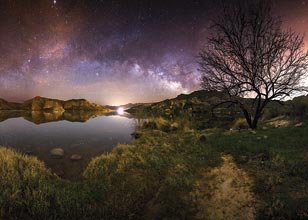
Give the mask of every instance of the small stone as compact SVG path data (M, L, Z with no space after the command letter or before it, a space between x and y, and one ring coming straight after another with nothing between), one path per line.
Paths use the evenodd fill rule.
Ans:
M51 150L50 153L51 156L57 158L62 158L64 155L64 150L61 148L55 148Z
M269 137L265 135L264 134L263 138L266 139Z
M78 161L82 159L82 156L77 154L73 154L70 158L70 160L74 161Z

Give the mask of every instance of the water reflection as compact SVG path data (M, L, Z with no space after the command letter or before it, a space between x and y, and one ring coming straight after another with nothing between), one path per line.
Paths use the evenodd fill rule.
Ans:
M36 124L40 124L49 122L58 121L64 120L74 122L85 122L92 118L93 118L104 115L106 114L104 112L96 111L57 111L53 112L45 111L0 111L0 122L11 118L15 118L22 117L27 120Z
M73 180L79 179L84 168L91 158L106 152L110 152L118 143L129 144L132 142L131 134L135 129L136 125L136 121L127 114L121 115L114 113L100 116L101 114L97 112L66 112L62 113L42 112L0 112L1 119L0 126L0 144L17 150L23 153L35 155L45 162L47 166L60 175ZM66 154L60 159L51 158L50 152L54 148L62 148ZM73 154L77 154L82 156L82 160L74 161L70 159Z

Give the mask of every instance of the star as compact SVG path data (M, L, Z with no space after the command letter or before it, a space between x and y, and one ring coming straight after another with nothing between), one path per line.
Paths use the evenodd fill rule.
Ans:
M10 0L0 6L5 13L0 13L0 84L0 97L12 101L28 99L35 95L64 98L87 98L100 104L112 104L116 99L125 102L146 102L157 101L173 97L188 90L192 91L200 88L197 58L199 50L205 45L211 18L216 16L217 7L213 0L191 0L165 1L166 5L160 1L94 0L42 0L37 4L25 4L25 0ZM274 2L284 2L284 4L276 4L274 14L283 15L288 22L285 27L294 26L295 31L300 33L308 29L307 0L292 1L288 0L274 0ZM39 79L44 79L45 84L34 86L27 86ZM12 91L8 89L17 85L28 90L18 89ZM244 0L221 0L225 2L246 1ZM55 89L46 88L48 84ZM307 36L304 41L308 42Z

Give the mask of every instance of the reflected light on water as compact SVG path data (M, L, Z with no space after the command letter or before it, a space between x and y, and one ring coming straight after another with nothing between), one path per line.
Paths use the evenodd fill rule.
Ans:
M120 107L117 109L117 113L120 115L123 115L124 113L124 108Z

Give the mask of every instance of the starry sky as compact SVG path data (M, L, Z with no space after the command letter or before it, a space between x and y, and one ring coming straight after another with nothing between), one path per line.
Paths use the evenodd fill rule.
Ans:
M12 101L23 101L38 95L58 99L84 98L100 104L118 105L128 103L159 101L168 98L174 97L181 93L187 93L200 89L197 59L198 52L206 42L206 37L209 32L209 24L211 19L219 14L219 4L214 0L102 0L0 0L0 97ZM308 1L290 0L274 0L274 13L280 16L284 22L285 27L290 27L303 34L308 28ZM227 1L231 4L237 0Z

